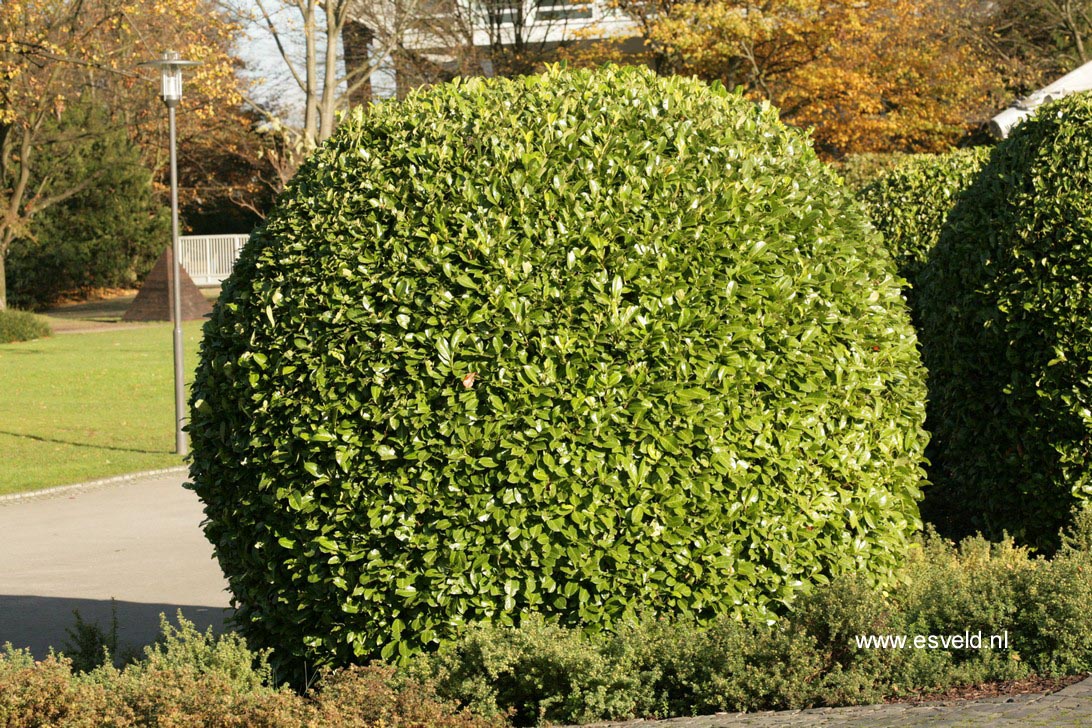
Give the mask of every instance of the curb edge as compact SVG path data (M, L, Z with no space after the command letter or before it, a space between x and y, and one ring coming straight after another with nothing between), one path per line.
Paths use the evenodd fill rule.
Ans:
M0 495L0 505L8 504L24 500L30 500L38 498L44 498L70 492L79 492L85 490L147 478L177 474L188 474L188 466L183 465L160 469L132 473L74 484L50 487L42 489L4 495Z

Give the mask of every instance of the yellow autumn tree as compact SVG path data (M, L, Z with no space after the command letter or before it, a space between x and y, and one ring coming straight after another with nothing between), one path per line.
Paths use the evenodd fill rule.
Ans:
M813 62L796 70L782 99L785 107L792 110L788 120L797 125L814 127L817 146L832 157L852 152L939 152L950 148L976 130L1005 103L1002 79L974 25L973 8L957 0L873 0L858 9L855 21L833 34L824 53Z
M0 310L7 306L4 258L15 238L28 234L34 215L87 189L95 180L94 176L77 179L55 179L35 173L36 153L45 146L63 145L71 140L51 137L58 125L46 123L76 99L97 103L109 111L115 125L125 128L147 153L150 167L161 164L166 145L157 142L163 126L162 104L158 101L158 74L138 68L137 63L158 57L166 47L180 51L184 56L204 61L189 75L182 118L192 125L216 126L226 110L240 105L227 41L233 31L203 0L158 0L154 3L131 0L4 0L0 5Z
M972 29L973 10L967 0L711 0L676 4L648 22L647 41L663 50L675 72L721 81L730 88L742 87L750 96L771 100L789 123L814 128L815 143L825 155L835 157L851 152L904 150L932 152L954 144L975 125L1001 85Z
M856 4L847 0L713 0L709 2L688 2L671 5L666 12L645 21L650 42L667 57L669 67L677 73L719 81L729 88L741 87L749 93L763 97L782 108L781 97L791 85L793 75L806 65L814 63L827 53L833 36L856 23Z

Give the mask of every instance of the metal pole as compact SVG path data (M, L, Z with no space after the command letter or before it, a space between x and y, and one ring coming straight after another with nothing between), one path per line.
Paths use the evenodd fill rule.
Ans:
M171 200L172 228L172 267L171 288L173 319L174 323L173 338L175 397L176 453L183 456L187 455L188 447L186 435L183 431L184 417L184 375L183 371L181 285L180 246L178 212L178 198L175 111L174 104L168 103L170 148Z

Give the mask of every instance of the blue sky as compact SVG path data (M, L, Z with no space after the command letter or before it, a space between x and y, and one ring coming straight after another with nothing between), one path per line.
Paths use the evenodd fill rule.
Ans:
M242 76L254 82L253 97L265 107L274 109L288 124L302 125L303 93L291 75L264 21L259 20L244 24L244 33L234 51L246 65L240 72ZM297 65L302 74L303 40L299 12L281 0L267 0L266 7L272 12L288 52L298 58ZM252 0L237 0L231 4L243 12L249 11L257 16L257 4ZM393 78L386 84L376 83L376 95L393 94Z

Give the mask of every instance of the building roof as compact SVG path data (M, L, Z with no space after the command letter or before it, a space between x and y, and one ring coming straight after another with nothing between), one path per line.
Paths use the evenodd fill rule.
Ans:
M1034 92L1026 97L1015 102L1009 107L995 116L990 123L990 134L999 139L1004 139L1016 125L1042 105L1076 92L1092 90L1092 62L1088 62L1047 86Z

